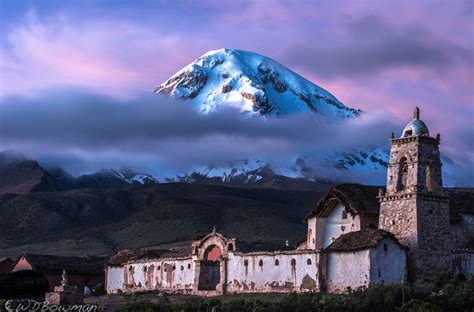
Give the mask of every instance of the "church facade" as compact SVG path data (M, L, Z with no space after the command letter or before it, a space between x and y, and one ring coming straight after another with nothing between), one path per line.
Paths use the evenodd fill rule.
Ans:
M413 119L405 128L400 138L395 138L392 133L386 188L356 184L342 184L331 189L304 218L308 225L307 238L296 247L292 249L254 247L214 231L196 239L189 246L173 248L165 251L133 250L122 250L109 259L106 270L106 288L108 293L123 293L152 290L209 296L227 293L260 292L295 292L317 291L342 292L381 283L400 283L408 279L413 281L431 277L442 270L451 270L456 274L472 274L474 270L474 193L461 190L443 188L439 150L440 136L430 137L427 126L420 119L420 113L417 107Z

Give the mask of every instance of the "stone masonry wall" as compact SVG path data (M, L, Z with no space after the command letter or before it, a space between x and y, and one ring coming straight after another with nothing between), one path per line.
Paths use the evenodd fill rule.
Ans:
M419 270L417 275L421 278L428 278L432 277L442 270L448 270L451 259L451 251L455 248L455 244L451 239L449 220L449 205L447 201L434 197L430 197L419 195L417 200L418 220L418 254L417 265Z
M379 224L379 228L391 232L399 239L400 243L410 248L407 255L408 259L408 273L410 278L415 278L416 274L417 245L418 240L417 231L417 222L416 199L413 195L404 195L406 196L381 198Z
M411 280L418 279L429 278L441 271L449 268L450 252L456 246L452 243L449 222L449 206L447 200L442 198L426 196L418 194L408 194L404 195L381 198L381 206L379 222L379 228L392 232L400 241L400 242L409 248L408 255L408 266L409 276Z

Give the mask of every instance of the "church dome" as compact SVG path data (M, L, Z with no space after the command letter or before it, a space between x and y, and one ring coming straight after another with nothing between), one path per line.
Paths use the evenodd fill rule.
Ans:
M421 120L419 119L420 113L420 111L418 107L416 107L414 113L414 119L407 124L404 129L401 138L409 137L414 136L429 136L429 132L428 128L425 123Z

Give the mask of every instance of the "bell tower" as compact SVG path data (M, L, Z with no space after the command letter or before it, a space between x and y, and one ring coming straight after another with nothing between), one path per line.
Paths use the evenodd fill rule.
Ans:
M440 136L430 137L428 127L420 118L420 110L416 106L413 118L404 129L400 138L396 138L392 132L390 156L388 167L386 189L379 197L380 205L379 228L392 232L408 248L408 273L411 280L429 278L441 271L448 269L450 251L447 248L449 240L449 210L448 199L443 190L440 155L439 150Z

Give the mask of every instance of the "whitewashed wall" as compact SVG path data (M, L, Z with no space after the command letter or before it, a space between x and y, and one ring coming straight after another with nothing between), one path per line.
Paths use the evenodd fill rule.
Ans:
M308 229L307 234L307 248L313 250L317 249L316 248L317 225L317 219L316 217L312 217L307 220Z
M319 289L318 273L319 253L312 252L306 253L255 253L249 254L229 253L227 265L227 285L226 290L229 292L262 292L315 291ZM291 263L294 258L296 263L293 267ZM275 260L279 260L279 265L275 266ZM249 264L245 267L245 259ZM264 265L259 265L261 259ZM312 264L308 265L308 258Z
M126 264L122 267L109 267L107 273L107 293L115 293L119 290L123 292L128 292L154 290L166 290L173 291L184 290L191 293L194 279L194 262L191 258L181 259L144 261Z
M158 263L159 267L154 266L157 271L155 288L171 290L184 289L192 290L193 283L194 279L194 262L190 257L189 259L169 261L163 261Z
M322 248L326 248L336 239L343 234L355 231L359 231L361 229L360 224L360 219L359 215L352 216L350 213L347 213L347 218L343 220L343 211L345 210L345 206L340 202L331 212L326 219L324 225L324 235Z
M405 279L406 273L406 259L405 250L398 244L391 239L388 238L381 241L375 249L371 249L371 263L370 284L374 284L383 283L387 284L394 283L400 283Z
M124 280L123 281L124 274L124 270L123 266L119 266L121 267L108 267L106 273L106 280L107 290L106 288L107 293L117 293L119 290L122 291Z
M327 267L326 284L328 292L342 292L346 291L348 287L355 289L359 287L366 287L369 285L370 273L370 249L369 249L350 252L329 252L327 255Z

